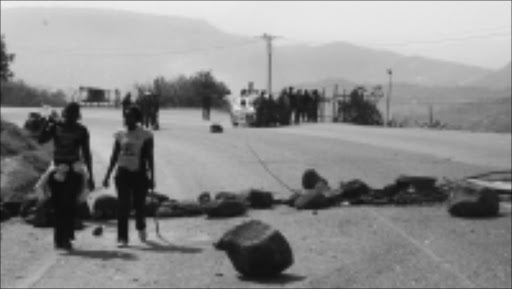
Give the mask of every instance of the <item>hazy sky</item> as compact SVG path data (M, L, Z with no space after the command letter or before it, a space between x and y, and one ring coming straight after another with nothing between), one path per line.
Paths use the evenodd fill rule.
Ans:
M416 55L445 60L450 60L488 68L500 68L511 60L511 19L512 1L326 1L156 1L7 1L1 0L1 9L21 6L86 7L109 8L203 19L224 31L249 36L260 35L264 32L283 37L275 41L276 45L299 43L318 44L336 41L344 41L373 48L386 49L408 55Z

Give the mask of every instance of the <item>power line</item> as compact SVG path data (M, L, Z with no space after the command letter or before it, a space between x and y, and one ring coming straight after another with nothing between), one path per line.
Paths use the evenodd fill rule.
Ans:
M511 36L511 32L510 27L505 27L503 26L498 29L508 28L508 31L496 31L492 32L469 35L461 37L442 38L438 39L424 40L406 40L398 42L377 42L363 43L366 45L371 45L394 46L402 46L418 44L437 44L447 42L452 42L468 40L473 39L481 39L490 38L498 36ZM284 41L293 42L306 45L315 45L326 44L326 41L306 41L288 37L284 37Z
M233 48L245 46L259 42L255 40L242 42L234 45L213 46L201 48L197 48L181 50L171 50L139 52L119 51L93 51L91 48L87 51L82 51L73 49L69 50L41 48L36 48L28 46L20 45L13 45L14 47L18 47L36 51L42 53L60 54L77 55L94 55L117 56L151 56L174 55L187 54L194 53L203 52Z
M437 44L449 42L458 42L466 40L475 39L483 39L490 38L498 36L511 36L511 31L506 31L508 32L490 33L474 35L470 35L465 37L460 37L448 38L433 40L407 41L391 43L366 43L366 45L372 45L393 46L403 46L419 44Z

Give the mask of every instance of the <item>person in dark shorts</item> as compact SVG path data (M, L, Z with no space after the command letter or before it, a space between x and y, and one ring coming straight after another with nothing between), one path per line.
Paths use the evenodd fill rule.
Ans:
M77 200L83 189L84 179L84 161L88 176L88 183L89 190L93 190L95 186L93 178L92 167L92 159L90 149L90 138L88 129L82 124L77 121L81 118L79 103L72 102L65 107L62 113L63 121L48 121L41 133L38 139L39 143L45 143L52 140L54 145L52 169L48 173L48 184L51 194L51 198L54 208L55 215L54 234L54 244L56 249L61 249L72 250L72 245L71 241L74 239L74 226Z
M109 166L103 181L103 187L109 187L109 180L113 170L117 166L115 177L115 184L117 191L119 203L118 212L118 243L120 247L126 247L129 241L128 222L129 214L133 204L135 211L136 225L141 241L145 241L147 237L146 231L145 214L144 209L146 196L149 189L153 189L155 185L154 170L154 140L152 132L142 127L142 112L138 106L131 106L127 111L125 118L125 129L116 132L114 136L115 140Z

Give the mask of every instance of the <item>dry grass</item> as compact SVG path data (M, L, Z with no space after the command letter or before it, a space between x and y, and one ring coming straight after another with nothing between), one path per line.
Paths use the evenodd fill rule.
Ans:
M51 160L50 150L51 146L47 145L43 146L39 146L34 140L30 138L29 134L14 124L1 120L1 164L0 168L1 180L1 191L0 196L3 202L21 202L25 196L31 192L33 187L42 173L47 167Z

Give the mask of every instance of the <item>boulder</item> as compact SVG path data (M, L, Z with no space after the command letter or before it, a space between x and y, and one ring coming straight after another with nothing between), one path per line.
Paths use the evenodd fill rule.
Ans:
M248 203L251 208L260 209L264 209L271 208L274 202L273 194L270 192L263 191L256 189L250 189L248 193L247 194L247 199Z
M246 203L239 200L231 199L225 200L216 200L212 201L204 206L204 210L209 218L219 218L234 217L238 216L245 215L247 211L247 207Z
M198 203L202 205L206 205L208 203L212 200L211 194L208 192L202 192L198 197L197 199Z
M215 248L226 252L235 269L244 276L249 277L273 277L281 273L293 264L293 254L290 246L287 240L280 232L269 225L257 220L252 220L234 227L225 233L218 242L214 244Z
M389 184L384 187L380 192L382 196L388 198L392 198L399 193L401 192L399 191L406 189L403 185L399 185L395 183L393 184Z
M343 188L342 189L342 199L349 201L351 203L360 203L361 201L361 197L370 193L371 189L370 188L367 184L362 181L358 179L354 179L344 184Z
M205 211L203 206L199 203L197 201L187 200L183 200L185 201L181 201L177 204L177 208L182 211L184 216L196 216L204 214Z
M401 175L403 176L399 176L396 180L396 183L399 188L410 186L411 188L417 192L424 192L433 190L435 186L437 179L433 177L425 176L417 176Z
M164 194L156 192L157 191L152 191L147 194L147 197L151 197L155 199L160 203L171 200L170 199L170 197Z
M174 207L170 205L166 204L163 204L159 206L155 213L155 216L162 218L171 217L179 217L183 216L181 211L174 209Z
M239 193L223 191L222 191L215 194L215 200L234 200L244 202L246 201L246 195Z
M109 194L102 192L97 193L93 193L89 194L87 201L89 206L92 218L97 220L101 220L116 219L117 217L118 204L118 200L115 195Z
M331 206L335 206L340 204L343 200L343 198L342 189L338 188L336 189L331 189L323 192L324 195L326 196L328 204Z
M452 188L449 201L448 202L448 211L452 216L463 217L490 217L498 215L499 211L499 197L497 192L491 189L477 186L464 182L465 183L460 183L456 186Z
M324 181L326 180L320 176L314 169L307 169L303 174L302 179L302 183L303 189L313 189L317 183L318 182L321 180L325 180Z
M325 179L322 178L316 183L313 189L320 192L325 193L326 193L331 190L331 189L328 183Z
M50 198L44 198L39 200L35 206L29 209L27 214L24 216L24 220L28 223L36 227L40 227L44 228L54 226L55 216L53 204Z

